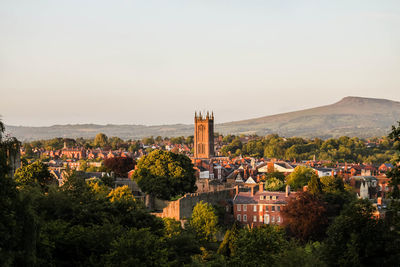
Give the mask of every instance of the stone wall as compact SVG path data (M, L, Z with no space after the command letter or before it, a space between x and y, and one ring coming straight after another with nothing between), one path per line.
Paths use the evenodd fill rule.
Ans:
M213 205L223 205L234 198L234 189L232 188L230 189L226 189L219 191L212 192L194 193L190 193L186 194L181 198L175 201L170 201L163 211L159 213L152 213L155 215L162 218L166 217L173 218L177 220L183 220L187 219L191 217L193 208L198 202L202 201L207 202Z

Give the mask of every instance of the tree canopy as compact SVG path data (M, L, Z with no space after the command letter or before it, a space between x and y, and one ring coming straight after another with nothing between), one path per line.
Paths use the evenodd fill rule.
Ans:
M162 199L166 199L167 200L175 196L184 194L188 192L194 192L196 189L195 183L196 181L194 173L193 165L187 156L166 151L159 150L155 150L150 153L139 160L137 164L137 168L133 174L133 178L138 184L142 191Z
M201 201L196 204L193 210L191 220L190 218L189 224L195 231L200 239L211 241L216 241L216 235L218 228L217 223L218 225L218 218L214 209L212 205L206 202Z
M302 189L302 187L308 184L312 177L317 177L317 175L314 170L308 167L304 166L297 166L291 174L286 177L286 183L291 186L292 189L295 190Z
M15 179L18 184L25 185L29 185L31 186L36 185L40 185L43 189L53 183L57 183L56 179L52 176L48 170L48 168L42 161L37 161L33 163L25 166L23 166L16 170L15 175Z

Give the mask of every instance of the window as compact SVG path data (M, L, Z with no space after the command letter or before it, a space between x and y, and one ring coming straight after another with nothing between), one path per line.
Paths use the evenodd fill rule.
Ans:
M237 204L237 211L241 211L241 204Z
M264 224L269 224L269 216L270 215L266 214L264 216Z
M263 216L261 214L259 217L259 222L263 222Z
M274 223L275 221L275 216L271 216L271 222Z
M277 211L280 211L280 206L277 206Z
M227 204L226 208L226 212L229 212L229 206Z
M275 206L271 206L271 211L274 212L275 210Z
M260 196L260 200L263 200L265 198L262 196Z
M257 212L257 205L253 205L253 211L256 212Z
M243 221L246 222L247 222L247 215L243 215Z
M240 221L241 221L241 215L239 213L237 216L237 220Z
M276 200L276 196L272 196L272 200Z
M277 216L277 222L280 223L281 221L280 216Z
M270 200L270 196L266 196L265 198L266 200Z
M269 212L269 206L266 206L265 209L266 212Z
M259 211L263 211L263 207L260 203L259 207Z
M257 222L257 216L253 216L253 222Z
M247 204L243 204L243 211L247 211Z

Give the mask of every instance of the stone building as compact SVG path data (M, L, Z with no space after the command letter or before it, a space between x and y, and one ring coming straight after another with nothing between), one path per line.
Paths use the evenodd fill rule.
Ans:
M195 121L194 144L194 158L203 159L209 159L213 157L215 153L214 152L214 116L212 112L211 116L208 111L205 117L200 112L198 116L195 112Z

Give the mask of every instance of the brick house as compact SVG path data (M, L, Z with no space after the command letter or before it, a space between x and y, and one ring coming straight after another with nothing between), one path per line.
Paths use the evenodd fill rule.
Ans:
M260 182L257 193L255 192L256 186L251 187L249 191L240 193L238 185L236 188L236 194L233 200L233 211L235 220L242 224L246 224L251 227L260 226L264 224L275 224L280 225L284 222L281 213L287 204L290 198L295 197L296 193L294 192L290 192L290 188L288 185L285 192L273 192L264 190L264 184Z

